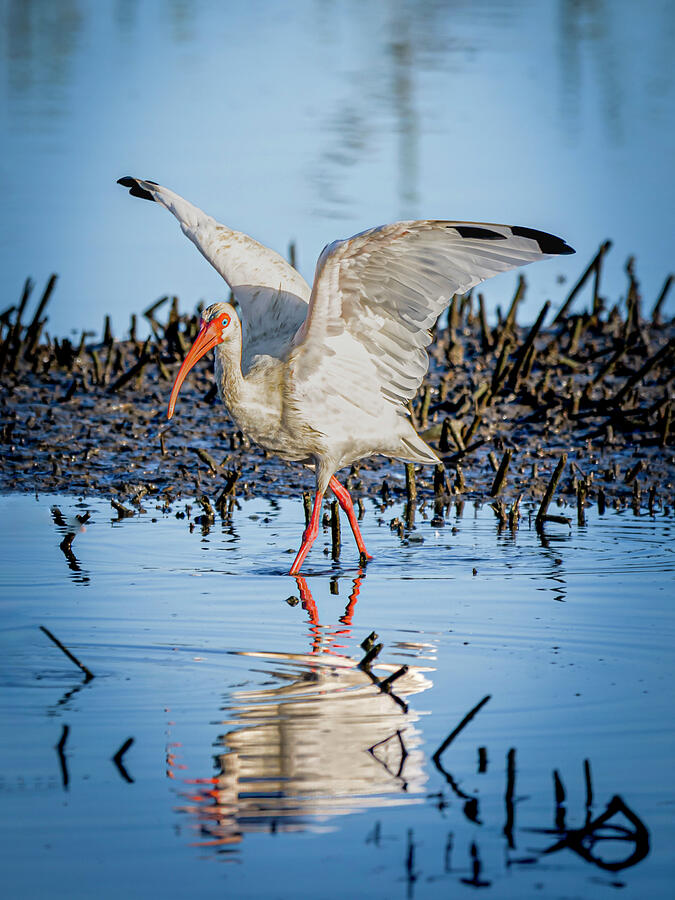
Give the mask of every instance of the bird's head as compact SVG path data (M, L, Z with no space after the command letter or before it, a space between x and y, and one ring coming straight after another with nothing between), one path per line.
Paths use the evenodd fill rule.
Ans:
M205 354L219 344L233 339L240 334L240 323L233 306L228 303L215 303L204 310L201 318L199 330L194 342L184 360L176 377L172 390L169 402L167 418L171 419L173 415L177 397L183 382L188 373Z

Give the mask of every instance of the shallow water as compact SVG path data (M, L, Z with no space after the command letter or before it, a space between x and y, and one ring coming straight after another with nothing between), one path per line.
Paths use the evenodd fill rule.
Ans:
M606 261L602 290L612 305L628 290L623 264L634 253L646 310L651 308L672 265L675 198L671 164L675 150L675 79L670 61L675 7L669 0L510 0L357 2L212 0L1 0L0 5L0 133L4 150L0 177L6 226L0 236L0 266L3 273L3 308L18 301L25 278L31 274L40 288L52 271L62 276L48 310L51 335L101 327L105 312L111 314L116 335L128 328L129 318L161 296L178 294L185 310L200 300L224 299L224 285L163 210L131 199L114 181L125 174L149 178L171 187L228 225L247 232L284 254L295 239L299 269L309 280L323 245L385 221L425 217L522 224L563 235L579 254L530 267L522 318L533 320L545 298L560 304L565 294L556 277L576 279L604 239L616 242ZM484 285L489 308L509 302L517 276L509 274Z
M8 896L119 897L207 895L224 890L237 897L437 897L483 885L494 897L597 897L623 886L622 896L668 896L673 876L673 647L674 643L672 514L589 513L586 527L552 526L543 541L525 517L516 535L498 534L491 509L464 504L438 529L419 516L412 539L403 543L387 524L401 509L366 507L363 536L376 559L360 574L351 542L344 533L341 565L330 561L328 534L319 539L300 582L283 574L302 529L300 502L243 502L229 524L217 522L208 533L145 500L146 513L119 521L105 501L12 495L1 498L3 592L0 714L3 874ZM38 630L44 624L96 675L90 681ZM374 630L383 646L369 674L356 665L365 655L360 643ZM604 824L596 822L617 794L625 805ZM409 668L384 691L376 684L403 667ZM84 527L73 518L90 512Z

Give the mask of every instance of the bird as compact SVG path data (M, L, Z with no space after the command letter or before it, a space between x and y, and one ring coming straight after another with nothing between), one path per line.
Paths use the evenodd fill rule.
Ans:
M414 429L409 406L428 369L429 331L455 294L464 293L489 277L533 262L576 252L560 237L529 227L429 219L386 224L328 244L318 258L312 287L281 255L247 235L227 227L179 195L153 181L126 176L117 180L132 196L156 202L174 214L182 230L229 285L235 303L216 302L203 310L197 335L178 372L170 396L167 416L171 419L184 378L200 358L213 349L215 353L215 377L219 393L237 427L259 446L283 459L312 467L316 478L312 510L289 574L297 576L318 534L323 497L330 488L349 521L362 564L369 559L349 492L337 479L336 472L376 453L410 463L439 465L439 457Z

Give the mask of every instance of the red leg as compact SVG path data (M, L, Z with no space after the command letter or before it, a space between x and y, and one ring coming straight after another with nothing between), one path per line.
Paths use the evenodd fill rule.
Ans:
M367 552L358 524L351 497L347 489L343 487L334 475L330 480L329 485L331 489L337 498L341 507L346 513L358 547L359 553L366 559L372 559L372 556Z
M303 534L303 538L301 547L293 563L289 572L290 575L296 575L299 571L310 549L318 534L322 500L323 496L318 490L315 495L314 503L309 523Z

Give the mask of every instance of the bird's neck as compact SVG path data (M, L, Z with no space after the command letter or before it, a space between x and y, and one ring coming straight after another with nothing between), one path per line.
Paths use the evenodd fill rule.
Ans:
M241 367L241 341L236 349L232 340L217 346L215 358L215 374L220 395L237 427L255 443L274 451L286 449L284 443L279 444L279 436L283 433L282 423L283 401L281 387L283 380L283 364L278 360L268 357L258 359L255 366L244 376Z
M245 383L241 368L241 356L242 348L241 341L231 340L217 345L215 349L215 373L216 381L221 398L227 407L233 412L243 401Z

